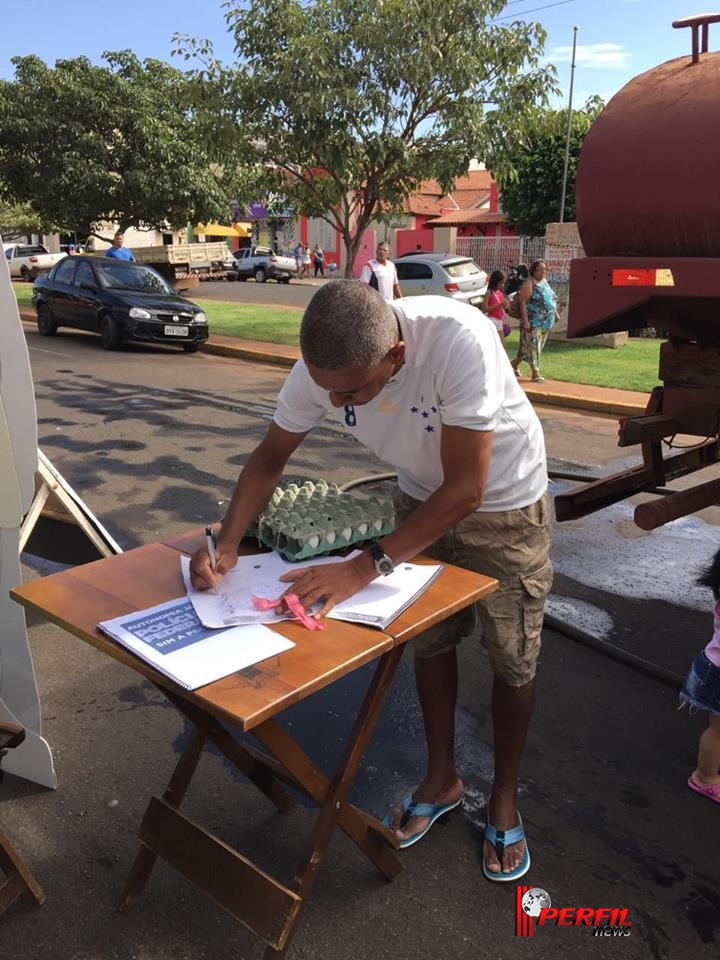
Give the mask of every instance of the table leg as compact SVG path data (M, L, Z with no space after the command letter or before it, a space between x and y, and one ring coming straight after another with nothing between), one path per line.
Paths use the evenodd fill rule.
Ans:
M381 657L335 775L324 796L303 865L296 875L292 887L300 898L298 908L285 928L281 942L276 947L267 946L263 960L278 960L285 956L303 906L312 891L331 836L338 822L358 767L378 718L386 695L402 654L402 647L397 647ZM312 763L308 768L308 758L275 722L269 721L252 731L301 782L306 782L309 776L315 776L317 769Z
M43 904L46 898L44 892L6 835L0 829L0 868L6 875L6 879L0 883L0 915L23 893L28 890L38 905Z
M257 757L229 733L222 724L199 708L176 696L168 691L164 691L166 696L185 717L213 743L228 760L232 763L281 811L288 811L294 807L296 801L282 787L272 770L265 764L259 763Z
M171 777L163 797L166 802L176 809L180 806L197 767L206 738L204 733L196 729L180 758ZM142 894L157 859L157 855L145 845L141 846L126 882L120 904L120 909L132 906Z

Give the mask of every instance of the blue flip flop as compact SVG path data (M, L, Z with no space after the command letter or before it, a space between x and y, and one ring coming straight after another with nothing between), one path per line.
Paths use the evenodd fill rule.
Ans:
M435 805L428 803L415 803L410 794L402 801L403 813L401 820L401 825L413 816L429 817L429 821L425 828L407 838L399 840L399 846L402 850L414 844L423 838L437 820L462 803L462 794L454 801L440 805ZM382 820L383 825L392 829L393 814L388 812Z
M498 830L488 822L485 831L485 837L494 847L498 861L502 863L503 850L507 847L524 839L525 847L523 858L516 868L508 873L491 871L487 865L485 857L483 855L483 872L486 878L494 882L514 882L523 876L529 871L531 862L529 850L521 818L518 813L519 824L505 831Z

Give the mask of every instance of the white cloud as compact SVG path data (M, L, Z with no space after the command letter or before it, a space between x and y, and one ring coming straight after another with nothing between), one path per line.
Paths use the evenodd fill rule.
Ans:
M605 69L625 69L629 64L631 53L620 44L612 43L598 43L586 45L577 44L575 64L590 68ZM550 53L547 59L553 63L572 62L572 46L557 46Z

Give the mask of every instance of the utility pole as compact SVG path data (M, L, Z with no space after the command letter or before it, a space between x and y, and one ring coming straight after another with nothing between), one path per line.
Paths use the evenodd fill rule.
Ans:
M570 79L568 106L568 118L566 136L564 165L559 220L560 224L564 222L564 217L569 157L572 116L572 104L576 53L577 37L579 28L576 24L573 28L573 40Z

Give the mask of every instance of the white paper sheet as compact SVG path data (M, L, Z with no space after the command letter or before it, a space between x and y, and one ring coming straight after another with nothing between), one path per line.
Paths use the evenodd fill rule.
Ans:
M190 581L189 558L183 556L181 560L183 576L188 594L201 622L207 627L226 627L237 624L258 623L271 623L293 618L289 612L278 615L273 610L261 611L253 607L252 596L258 596L267 599L278 599L290 585L279 580L282 573L321 564L341 562L358 554L358 550L348 557L320 557L294 563L290 563L274 552L240 557L235 568L227 573L214 591L195 590ZM389 577L379 577L356 594L336 606L328 616L333 619L358 622L381 628L391 622L419 596L441 572L443 565L423 565L400 563Z

